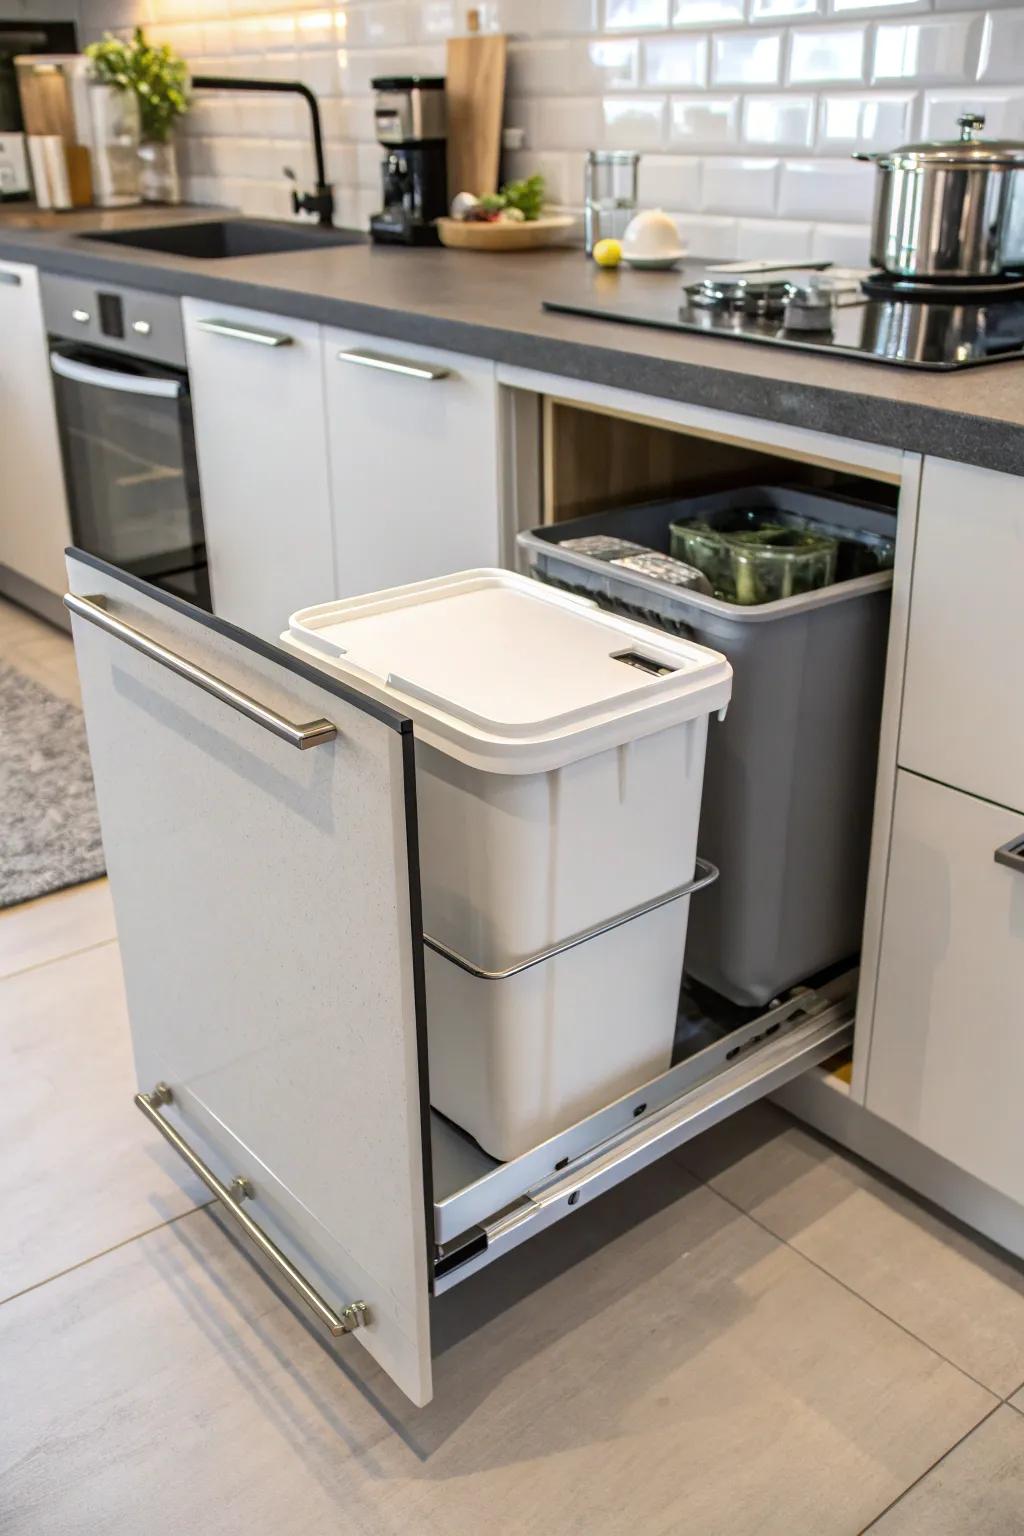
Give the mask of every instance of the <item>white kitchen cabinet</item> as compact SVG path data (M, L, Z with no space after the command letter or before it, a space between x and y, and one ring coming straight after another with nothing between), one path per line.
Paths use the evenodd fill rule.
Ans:
M497 386L492 362L335 329L323 330L323 362L334 526L337 596L347 596L471 568L499 565Z
M72 559L69 578L77 658L123 964L138 1080L137 1107L206 1183L270 1270L346 1348L362 1343L416 1404L431 1397L430 1295L450 1289L558 1221L579 1216L591 1200L712 1125L830 1057L850 1043L853 1004L847 981L787 999L655 1078L508 1162L498 1163L430 1108L424 952L445 953L422 927L416 811L415 744L411 722L315 664L266 646L218 618L181 609L174 599L88 555Z
M195 422L196 443L214 612L267 638L276 639L295 608L336 596L318 329L316 324L185 298L183 309Z
M0 262L0 566L50 593L63 593L65 586L64 549L72 542L62 469L38 274L32 266Z
M1021 1130L1021 1106L1024 1101L1024 1031L1021 1027L1024 968L1024 816L902 770L898 779L865 1107L995 1189L1024 1205L1024 1137ZM1021 840L1019 854L1005 847Z
M931 458L923 465L899 754L900 766L1024 812L1024 656L1024 478Z

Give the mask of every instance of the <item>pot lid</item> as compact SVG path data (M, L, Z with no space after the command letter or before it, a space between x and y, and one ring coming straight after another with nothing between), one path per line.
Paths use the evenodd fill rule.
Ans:
M540 772L725 707L731 692L731 668L722 654L602 611L590 600L566 594L508 571L476 570L302 610L292 616L286 641L298 649L314 653L365 690L411 715L421 739L472 766L499 773Z
M986 123L982 114L968 112L961 115L957 120L960 131L960 139L926 141L905 145L891 151L868 157L881 162L911 159L919 163L933 163L952 166L1024 165L1024 142L1008 140L986 140L977 136Z

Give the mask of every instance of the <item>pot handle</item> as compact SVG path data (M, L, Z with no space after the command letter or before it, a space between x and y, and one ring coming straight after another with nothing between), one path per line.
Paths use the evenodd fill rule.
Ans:
M875 159L875 155L871 153L862 151L855 151L851 153L851 158L858 161L867 162L873 162Z

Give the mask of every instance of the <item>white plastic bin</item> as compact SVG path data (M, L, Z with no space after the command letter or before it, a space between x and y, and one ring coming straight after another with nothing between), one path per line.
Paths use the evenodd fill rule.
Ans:
M417 788L425 935L480 971L506 970L686 884L694 874L708 715L725 709L731 690L731 668L718 653L602 612L593 604L504 571L473 571L298 611L284 641L330 666L414 719L416 738ZM684 896L504 979L482 978L428 945L426 967L431 1101L497 1158L510 1159L669 1065L689 902Z

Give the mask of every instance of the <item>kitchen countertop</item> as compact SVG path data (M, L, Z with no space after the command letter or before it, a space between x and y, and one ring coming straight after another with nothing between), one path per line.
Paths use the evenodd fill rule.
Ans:
M11 205L0 210L0 257L79 277L234 304L366 332L388 339L444 348L544 372L766 419L1024 475L1024 362L1012 361L945 374L556 314L541 309L542 299L579 300L588 293L629 297L678 287L679 274L600 271L575 248L505 255L361 245L208 261L91 243L79 237L85 231L216 217L222 210L164 208L51 213Z

